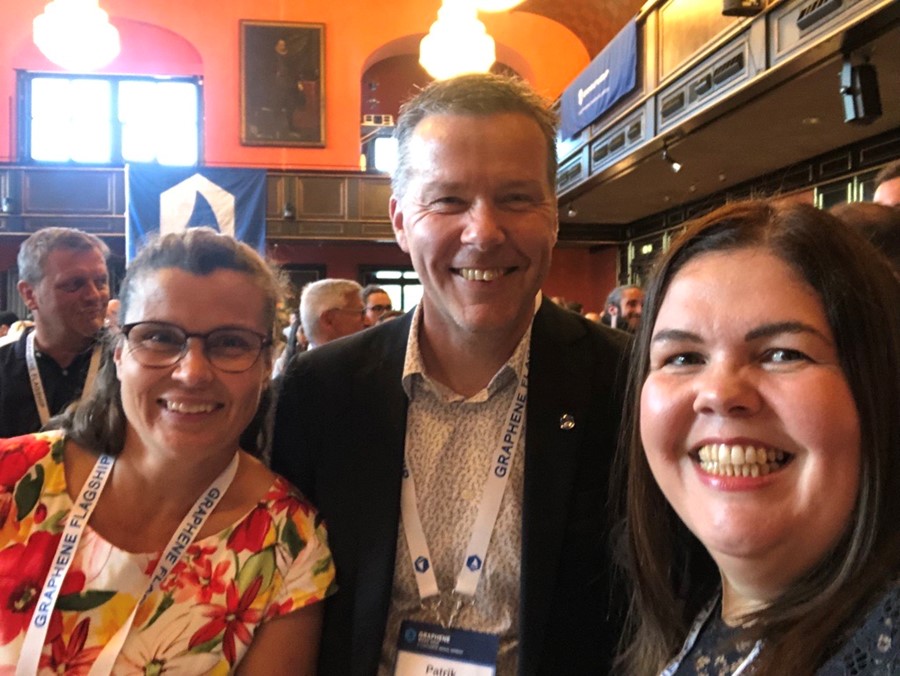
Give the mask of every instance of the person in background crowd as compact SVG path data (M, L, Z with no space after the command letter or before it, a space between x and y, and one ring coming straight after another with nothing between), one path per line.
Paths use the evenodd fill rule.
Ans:
M403 316L404 312L397 310L390 310L383 313L376 323L380 324Z
M585 318L596 323L601 323L601 314L594 312L588 312L584 314Z
M9 327L8 331L5 336L0 337L0 346L17 341L23 333L30 329L34 326L34 322L30 320L19 320L13 322Z
M0 347L0 437L10 437L39 430L50 418L90 388L99 367L101 351L97 340L104 323L109 293L106 259L109 253L107 246L96 236L70 228L54 227L36 231L21 245L17 259L19 275L18 291L34 319L34 330L23 333L17 341Z
M605 325L631 333L635 332L640 324L644 299L644 294L640 287L632 285L614 287L607 297L604 307L604 311L600 321Z
M0 671L27 673L149 673L153 672L283 674L313 674L320 634L322 598L330 592L334 572L323 528L312 507L296 491L239 446L239 436L250 423L269 383L276 300L281 289L268 265L248 246L207 228L167 235L146 246L131 263L121 290L123 327L107 340L108 357L92 392L54 421L59 428L0 442L0 598Z
M302 291L300 303L300 318L304 333L308 341L308 349L312 349L342 337L350 335L366 328L365 317L365 309L361 297L362 287L355 281L343 279L324 279L306 285Z
M10 328L15 322L19 321L19 319L15 312L9 311L2 311L0 314L0 337L5 337L9 332Z
M887 165L876 175L875 182L876 187L873 199L874 202L888 206L895 207L900 206L900 160L897 160Z
M630 674L883 675L900 673L900 454L900 313L884 309L900 307L900 281L870 244L831 215L808 205L760 201L730 204L689 225L658 263L648 287L644 321L636 340L625 419L630 433L615 485L626 486L624 556L633 588L630 637L617 672Z
M841 204L831 208L830 212L848 225L862 233L872 244L890 260L895 270L900 274L900 209L875 203L854 202Z
M392 302L389 295L379 286L371 284L363 288L361 293L362 299L366 312L366 325L369 326L375 325L384 314L393 310Z
M463 631L478 631L489 650L479 658L497 667L498 675L607 673L621 623L611 590L606 486L618 429L621 389L617 379L628 338L556 306L538 293L548 274L558 227L556 201L555 114L524 82L492 75L471 75L433 83L403 106L398 124L399 158L389 210L399 247L409 254L425 290L415 312L299 356L285 377L275 420L272 467L284 473L315 501L329 526L340 590L326 605L320 674L347 676L390 674L418 658L397 643L436 632L452 641ZM482 544L466 548L474 531Z

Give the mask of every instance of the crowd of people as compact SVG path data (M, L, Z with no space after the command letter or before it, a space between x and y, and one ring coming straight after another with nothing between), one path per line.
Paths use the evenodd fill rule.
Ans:
M0 349L0 673L216 673L360 675L417 674L870 675L900 674L900 284L896 205L848 205L828 212L791 201L757 200L729 204L689 224L657 262L645 285L613 288L596 320L542 295L557 235L555 113L521 80L476 74L431 84L401 109L390 213L397 244L409 255L424 288L421 303L403 315L383 288L330 278L307 285L286 335L276 321L283 286L276 271L248 246L204 227L166 235L146 245L132 262L112 307L105 243L73 229L47 228L31 235L18 252L19 291L34 321ZM900 181L899 164L881 173L876 198L889 203ZM0 313L0 329L19 320Z

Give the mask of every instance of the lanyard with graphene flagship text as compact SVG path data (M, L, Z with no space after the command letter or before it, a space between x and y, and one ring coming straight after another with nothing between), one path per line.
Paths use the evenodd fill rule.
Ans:
M42 427L50 420L50 412L37 364L35 352L35 332L31 331L26 338L26 360L33 396ZM93 386L93 382L98 372L102 348L98 343L93 350L85 382L82 391L82 396L89 394Z
M37 671L50 619L66 575L73 561L78 544L105 485L115 461L115 457L104 454L99 457L72 507L25 636L15 676L33 676ZM91 676L110 673L142 602L166 577L187 550L232 482L239 464L239 453L236 453L229 464L195 503L169 541L152 574L147 589L135 605L129 618L106 644L89 672Z
M516 450L519 445L524 424L528 385L528 362L526 361L509 409L482 494L472 532L454 590L457 602L446 622L449 626L462 604L464 598L473 599L482 573L488 547L498 516L502 499L509 476L509 472ZM401 500L401 513L408 548L420 599L424 602L440 595L431 557L419 514L414 481L409 463L404 460Z
M665 668L659 676L675 676L683 661L695 644L702 630L718 603L718 597L714 597L703 608L695 620L679 653ZM757 657L762 647L762 641L758 639L750 652L733 672L731 676L741 676Z

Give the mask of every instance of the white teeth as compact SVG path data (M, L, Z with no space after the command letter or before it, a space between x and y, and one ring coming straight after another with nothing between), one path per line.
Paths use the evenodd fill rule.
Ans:
M459 268L459 274L468 281L482 281L489 282L500 278L504 273L503 269Z
M701 467L707 473L721 476L750 477L765 476L781 468L784 464L789 455L779 450L766 449L761 447L721 444L711 444L701 447L697 452Z
M165 404L167 409L174 412L190 414L211 412L216 407L212 404L192 404L181 402L166 401Z

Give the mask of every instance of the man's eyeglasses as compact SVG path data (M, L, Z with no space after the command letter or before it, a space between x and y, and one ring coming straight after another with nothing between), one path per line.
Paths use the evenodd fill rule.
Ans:
M272 343L271 338L248 329L238 328L218 328L206 333L188 333L176 325L164 322L147 321L127 324L120 329L125 336L130 352L138 363L148 368L163 368L173 366L181 360L188 351L188 339L195 338L202 340L204 355L215 368L226 373L239 373L249 370L257 361L263 349Z
M380 305L376 304L376 305L367 306L366 310L373 312L377 314L382 314L393 309L392 304Z

